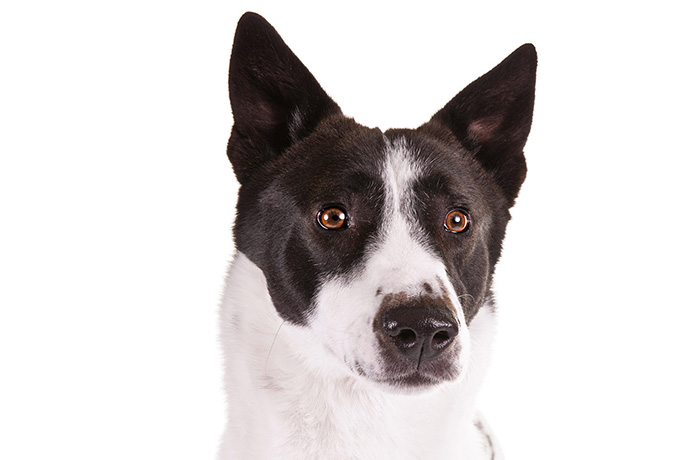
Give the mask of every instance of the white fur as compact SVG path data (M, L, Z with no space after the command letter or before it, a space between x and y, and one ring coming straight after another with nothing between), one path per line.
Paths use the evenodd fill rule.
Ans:
M305 327L284 322L277 314L268 293L263 273L243 253L238 253L229 271L221 314L228 399L228 423L220 458L239 460L313 460L353 459L372 460L487 460L491 458L487 436L479 432L474 406L475 397L487 365L495 324L495 316L490 305L484 305L470 324L466 325L462 307L447 277L444 265L419 240L419 228L413 216L409 215L410 186L420 173L403 142L396 142L389 150L382 174L387 198L384 223L365 263L347 276L324 280L316 299L314 313ZM372 326L384 295L400 292L417 294L425 281L451 300L460 324L458 357L455 364L462 371L459 378L426 391L401 393L374 383L384 372ZM366 375L361 377L353 367L358 363ZM500 452L496 449L494 460L500 460Z

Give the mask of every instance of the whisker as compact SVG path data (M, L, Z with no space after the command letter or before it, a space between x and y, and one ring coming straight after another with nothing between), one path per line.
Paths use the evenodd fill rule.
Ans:
M462 294L457 296L459 300L463 298L464 297L469 297L472 301L473 302L475 301L474 296L473 296L470 294Z
M264 371L266 375L268 364L268 362L274 346L276 340L281 330L281 329L285 323L285 320L281 322L281 323L277 329L277 330L270 346L265 363L265 366Z

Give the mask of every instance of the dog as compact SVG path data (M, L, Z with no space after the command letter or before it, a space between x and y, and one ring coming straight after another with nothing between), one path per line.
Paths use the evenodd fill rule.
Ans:
M246 13L237 25L229 69L229 90L234 122L226 151L240 186L233 232L236 252L228 272L221 312L221 337L224 350L228 419L219 455L221 459L499 460L503 456L496 440L475 406L475 398L487 366L496 320L491 283L510 213L527 171L523 150L532 124L537 58L533 44L524 44L486 74L472 82L418 129L370 129L345 116L269 23L255 13Z

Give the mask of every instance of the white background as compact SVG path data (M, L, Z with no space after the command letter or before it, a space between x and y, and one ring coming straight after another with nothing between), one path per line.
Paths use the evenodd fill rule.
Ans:
M2 2L0 16L0 458L10 460L48 458L89 459L213 459L224 421L216 315L223 275L231 253L230 230L237 187L225 154L231 121L227 89L228 56L238 16L248 9L265 15L345 112L366 126L415 127L427 119L470 81L487 71L523 42L534 42L540 55L534 126L526 150L530 173L513 213L495 287L502 314L495 359L479 402L501 439L508 459L678 459L680 315L678 295L678 179L679 34L676 9L668 2L447 2L445 6L423 2L245 2L120 1L116 2L15 2Z

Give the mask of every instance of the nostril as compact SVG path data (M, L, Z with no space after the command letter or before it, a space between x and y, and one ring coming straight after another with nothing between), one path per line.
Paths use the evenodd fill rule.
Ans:
M433 337L432 342L433 346L438 347L442 345L448 344L448 343L451 339L449 332L444 330L445 331L440 331L435 333Z
M418 338L417 334L413 329L404 328L396 335L396 339L397 339L404 345L410 345L415 344Z

